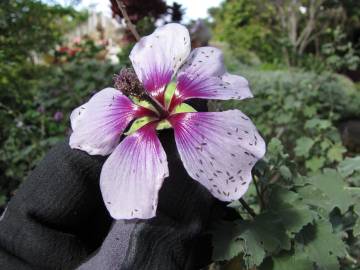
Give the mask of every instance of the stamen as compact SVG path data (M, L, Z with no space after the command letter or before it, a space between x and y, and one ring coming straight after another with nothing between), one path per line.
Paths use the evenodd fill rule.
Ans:
M149 102L156 110L161 118L166 118L168 115L168 113L158 101L149 95L143 85L139 80L134 70L130 68L122 68L118 74L114 76L114 85L116 89L120 91L125 95L129 97L131 96Z
M142 84L139 80L135 72L132 68L124 68L120 70L119 74L115 75L114 78L114 85L117 90L121 91L124 95L129 96L127 97L131 96L141 99L139 100L144 100L146 94L146 90Z

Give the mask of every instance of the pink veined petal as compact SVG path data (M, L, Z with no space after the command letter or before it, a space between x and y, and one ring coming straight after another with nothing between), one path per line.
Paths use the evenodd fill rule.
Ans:
M111 215L115 219L128 219L139 218L146 219L155 216L158 198L158 192L164 180L169 174L166 155L164 150L156 134L155 125L150 123L124 139L106 161L102 169L100 180L100 185L103 198L106 206Z
M88 102L74 110L70 116L73 133L71 134L69 143L71 148L79 149L85 151L89 154L94 155L107 155L111 153L118 143L121 135L126 127L133 119L150 114L150 111L136 105L119 91L112 88L107 88L95 94Z
M132 62L135 71L140 81L142 82L149 93L156 97L162 97L165 85L171 81L173 75L183 63L189 55L191 47L189 34L187 29L182 25L174 23L170 23L158 28L150 35L143 37L134 47L131 52L129 57Z
M185 100L192 98L213 99L225 100L232 99L239 99L239 100L252 97L248 82L246 79L240 76L227 73L224 64L222 51L213 47L201 47L193 50L190 55L187 61L179 71L177 78L177 89L174 102L178 104Z
M181 113L173 115L170 120L175 132L175 139L180 156L187 171L192 178L198 181L207 188L217 198L224 201L230 201L238 199L246 192L251 181L251 170L257 161L264 156L266 147L264 141L249 118L241 112L237 110L229 110L231 111L218 112Z

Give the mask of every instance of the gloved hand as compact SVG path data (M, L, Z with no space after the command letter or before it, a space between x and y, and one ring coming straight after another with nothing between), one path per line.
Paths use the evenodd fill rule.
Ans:
M86 269L109 270L120 269L153 270L198 269L209 261L211 250L209 239L205 233L213 212L220 203L202 186L188 176L178 156L173 135L171 130L161 131L160 138L168 157L170 176L165 180L160 192L156 218L148 220L114 221L107 237L106 235L112 222L101 197L99 186L99 176L105 157L90 156L84 152L70 149L67 142L61 143L51 150L19 189L9 204L0 222L0 269L14 270L29 269L75 269L78 265L81 270Z
M103 203L98 182L102 164L106 158L95 156L89 156L84 152L70 149L67 141L55 146L38 165L28 178L20 187L9 203L0 220L0 269L12 270L33 269L73 269L78 265L92 252L100 246L110 227L112 221Z
M99 269L114 270L146 269L151 270L170 270L199 269L210 261L211 247L210 238L204 233L210 221L212 210L217 209L217 202L205 188L188 176L177 153L175 142L171 130L167 130L160 133L160 139L168 157L168 161L170 176L165 181L160 191L158 208L156 217L149 220L136 220L128 221L120 220L115 222L99 250L86 262L80 266L78 270L95 270Z

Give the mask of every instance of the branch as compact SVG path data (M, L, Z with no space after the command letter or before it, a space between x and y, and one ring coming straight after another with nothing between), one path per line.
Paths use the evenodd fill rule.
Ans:
M258 183L256 179L257 177L256 178L254 174L253 179L254 179L253 181L255 185L257 195L259 200L260 208L260 209L264 209L265 205L264 200L261 193L260 189L258 185Z
M241 198L240 200L239 198L239 201L246 211L254 218L256 217L256 214L252 208L247 204L245 200Z
M305 28L304 28L297 41L296 42L296 47L300 47L299 51L300 53L305 49L306 45L310 42L309 38L315 29L316 27L316 21L319 15L320 10L321 12L321 7L324 2L324 0L311 0L308 9L309 16L308 21Z
M141 40L140 39L140 36L137 31L135 25L133 24L132 23L127 13L125 4L120 0L116 0L116 2L125 20L127 27L131 32L137 41Z

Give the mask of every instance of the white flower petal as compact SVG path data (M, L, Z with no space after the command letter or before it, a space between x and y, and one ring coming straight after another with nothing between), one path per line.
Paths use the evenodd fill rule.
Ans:
M165 152L156 134L155 128L152 124L148 124L140 129L135 133L125 138L114 151L106 161L102 169L100 180L100 186L105 204L111 215L115 219L128 219L139 218L146 219L155 216L158 198L158 192L164 180L169 174L166 156Z

